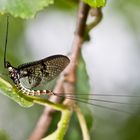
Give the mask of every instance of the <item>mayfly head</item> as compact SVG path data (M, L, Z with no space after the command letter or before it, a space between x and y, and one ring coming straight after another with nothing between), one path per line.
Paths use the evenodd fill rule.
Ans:
M5 69L6 67L8 71L11 79L12 79L15 84L18 84L19 82L19 74L18 70L11 65L8 61L6 61L5 65Z

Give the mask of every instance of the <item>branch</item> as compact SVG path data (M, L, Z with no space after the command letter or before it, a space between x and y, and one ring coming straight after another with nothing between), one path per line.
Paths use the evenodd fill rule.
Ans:
M55 110L51 107L47 107L49 106L45 107L43 112L42 115L41 115L39 120L36 126L36 127L32 133L28 140L40 140L45 134L48 130L52 120L53 116L53 114L54 114L56 110ZM54 90L54 92L58 92L59 91L61 93L65 92L63 90L62 81L60 78L57 82L56 86ZM56 96L51 96L50 100L53 102L58 103L60 102L60 98L59 98Z
M81 49L82 44L84 39L84 35L86 26L86 22L88 15L89 9L90 9L88 5L87 5L81 1L79 5L79 9L77 18L77 22L72 47L73 48L70 57L71 61L67 68L66 68L60 76L60 77L55 87L54 93L75 93L74 90L75 90L74 87L76 80L76 75L75 75L77 63L79 58L79 56ZM48 129L48 128L51 123L54 111L52 108L48 107L46 107L42 115L39 120L37 125L29 139L30 140L40 140L44 135ZM60 98L54 97L55 96L51 97L51 101L56 102L60 102ZM67 99L66 98L64 104L71 104L72 101ZM72 105L71 107L73 107Z

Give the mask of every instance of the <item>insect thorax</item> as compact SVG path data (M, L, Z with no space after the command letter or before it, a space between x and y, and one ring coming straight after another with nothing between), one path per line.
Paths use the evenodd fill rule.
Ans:
M18 69L17 71L14 67L10 66L9 68L8 66L8 72L9 70L10 77L17 86L19 83L19 74Z

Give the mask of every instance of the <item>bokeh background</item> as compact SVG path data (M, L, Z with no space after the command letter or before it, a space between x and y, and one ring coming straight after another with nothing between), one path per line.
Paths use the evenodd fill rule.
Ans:
M94 29L90 33L91 40L83 44L82 54L86 64L87 72L89 76L91 89L91 93L102 94L117 94L136 95L140 95L139 89L140 85L140 25L140 20L139 16L140 2L139 0L131 0L125 1L119 0L115 1L108 0L106 5L103 9L103 14L104 16L102 22ZM26 20L17 19L10 17L9 37L8 42L7 59L15 66L27 62L40 59L50 55L59 54L64 54L66 55L70 53L76 21L77 7L77 2L68 2L61 0L48 8L38 13L34 19ZM113 101L129 102L131 104L135 103L138 105L124 105L110 104L99 102L95 102L95 104L99 104L131 112L132 114L101 108L94 106L89 106L89 115L87 117L91 135L94 140L118 140L140 140L140 135L139 131L140 125L140 111L139 98L124 98L110 97L106 98ZM0 140L24 140L28 138L36 124L39 117L42 112L43 107L36 105L30 108L23 108L7 97L0 94ZM6 24L6 17L0 15L0 72L5 79L9 80L7 75L2 73L7 73L3 67L3 59ZM76 140L80 139L80 133L79 124L75 123L76 117L74 116L68 132L65 139L70 140ZM52 126L56 126L57 121L54 119ZM91 122L91 113L93 116L93 122ZM106 99L104 96L104 98L98 97L98 99ZM58 120L60 114L56 114ZM53 127L50 132L54 129Z

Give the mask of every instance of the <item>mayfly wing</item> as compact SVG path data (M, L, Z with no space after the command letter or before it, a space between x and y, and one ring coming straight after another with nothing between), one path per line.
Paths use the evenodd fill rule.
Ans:
M20 80L23 81L25 80L29 83L26 85L30 85L31 89L32 88L36 87L45 82L47 83L48 82L52 80L58 76L65 68L69 63L70 61L68 57L63 55L55 55L42 59L41 60L28 63L23 64L18 66L19 76L20 74Z

